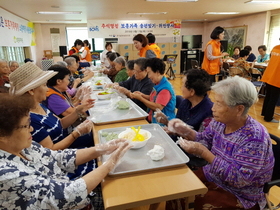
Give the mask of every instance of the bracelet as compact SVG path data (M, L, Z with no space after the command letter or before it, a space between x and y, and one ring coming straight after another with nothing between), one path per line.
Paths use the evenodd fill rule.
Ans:
M83 120L85 117L83 114L77 111L77 107L75 110L78 116L80 121L84 121Z

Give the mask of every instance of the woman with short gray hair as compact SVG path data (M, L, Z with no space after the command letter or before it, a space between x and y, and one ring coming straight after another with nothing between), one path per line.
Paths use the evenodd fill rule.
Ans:
M120 56L120 57L115 58L115 60L113 61L115 68L118 73L116 74L115 79L114 81L117 82L122 82L127 80L128 76L126 70L126 62L124 58L125 57Z
M253 118L247 115L249 109L257 100L257 93L253 84L249 80L237 76L230 77L215 84L212 88L214 92L213 119L203 132L197 132L193 130L186 124L178 119L171 120L168 125L168 130L176 133L183 137L178 142L181 147L188 153L201 157L209 163L204 167L194 172L208 188L208 192L203 197L197 196L195 200L196 209L203 209L204 205L218 206L222 209L248 209L252 210L263 209L266 203L263 191L264 183L270 182L274 164L274 160L270 138L268 133L265 127ZM227 198L225 199L216 199L218 198Z

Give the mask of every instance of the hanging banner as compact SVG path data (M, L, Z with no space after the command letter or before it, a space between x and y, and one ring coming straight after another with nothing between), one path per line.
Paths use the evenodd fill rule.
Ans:
M12 14L1 8L0 9L0 34L5 35L5 38L0 39L0 46L35 46L35 36L34 27L32 22L29 22L17 16Z
M88 30L88 34L89 38L133 38L137 34L142 34L147 35L145 34L151 33L158 37L169 37L180 36L181 28L181 20L88 20L87 24Z

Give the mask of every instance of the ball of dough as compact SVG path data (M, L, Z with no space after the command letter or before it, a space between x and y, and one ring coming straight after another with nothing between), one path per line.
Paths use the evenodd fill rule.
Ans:
M159 146L160 145L155 145L154 148L148 151L147 155L149 155L152 160L157 161L163 159L163 158L165 155L163 147Z

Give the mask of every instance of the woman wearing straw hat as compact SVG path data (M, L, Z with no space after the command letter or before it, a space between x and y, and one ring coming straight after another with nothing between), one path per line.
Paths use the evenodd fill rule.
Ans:
M55 151L45 148L33 141L30 133L34 130L30 123L29 110L34 107L34 102L28 93L23 96L13 96L6 94L2 94L0 98L0 183L0 209L25 209L29 210L36 209L47 209L51 210L58 209L81 209L87 206L90 202L89 195L115 166L115 165L122 156L130 147L127 141L120 139L108 142L107 144L100 144L94 147L83 149L70 149ZM66 176L66 172L74 171L77 166L105 154L111 154L110 158L105 163L86 175L75 180L71 180ZM29 87L25 88L17 83L12 89L14 93L23 93L31 87L35 91L34 84L42 83L32 76L33 80L29 80L31 85L24 85ZM44 80L54 74L54 72L44 72L39 69L30 69L33 73L37 75L39 80ZM92 205L96 206L98 202L102 202L102 200L93 201ZM19 81L24 82L26 78ZM24 67L26 69L29 65Z

